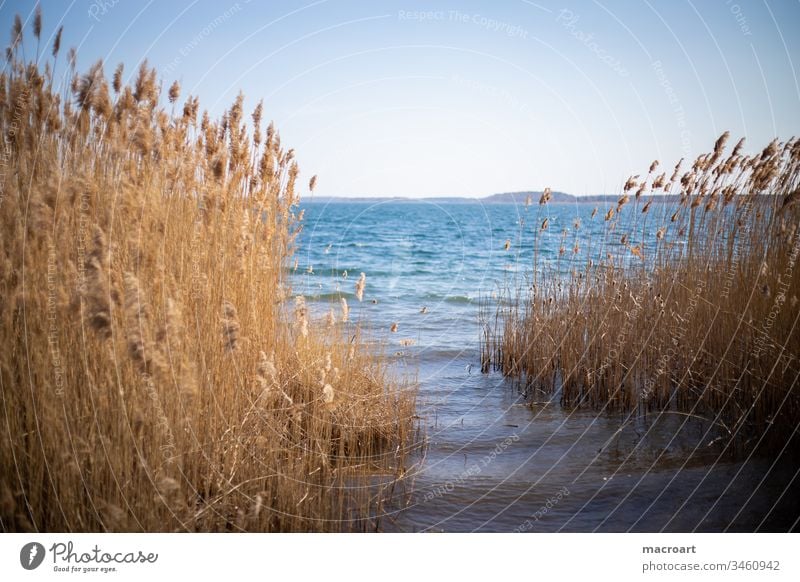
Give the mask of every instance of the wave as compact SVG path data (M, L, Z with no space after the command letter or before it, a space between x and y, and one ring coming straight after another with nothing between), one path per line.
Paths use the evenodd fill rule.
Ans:
M354 298L354 293L343 291L337 292L330 292L311 295L311 294L305 296L306 300L311 301L326 301L330 300L339 301L339 299L343 297L349 300L349 299Z
M432 302L442 301L447 303L466 304L475 302L476 298L465 295L443 295L432 293L428 293L423 296L423 298Z

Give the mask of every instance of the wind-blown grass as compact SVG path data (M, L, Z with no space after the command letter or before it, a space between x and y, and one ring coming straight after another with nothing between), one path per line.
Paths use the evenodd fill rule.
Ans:
M0 408L0 527L6 531L306 531L374 528L391 483L402 473L411 436L414 395L388 379L382 361L366 351L357 322L313 322L299 300L293 312L286 267L300 227L297 163L271 124L263 131L261 103L254 110L248 132L241 94L219 120L211 120L191 95L179 106L180 88L176 82L168 89L168 106L160 106L157 74L144 62L127 86L121 64L108 83L100 61L81 76L75 70L75 51L70 51L65 72L58 73L61 31L43 66L23 60L21 21L17 19L0 84L0 120L4 142L0 210Z
M484 371L496 366L528 391L557 395L563 405L645 414L651 411L670 412L707 418L729 436L756 443L784 445L800 422L798 299L800 292L798 185L800 181L800 140L774 141L755 155L742 154L743 139L726 154L727 133L723 134L711 153L700 156L683 172L680 164L661 174L655 161L644 176L631 176L614 206L587 211L587 221L604 221L602 240L589 240L586 250L566 248L582 226L578 221L562 235L561 265L535 263L528 288L514 295L511 308L501 307L485 328L482 349ZM541 237L546 224L533 235Z

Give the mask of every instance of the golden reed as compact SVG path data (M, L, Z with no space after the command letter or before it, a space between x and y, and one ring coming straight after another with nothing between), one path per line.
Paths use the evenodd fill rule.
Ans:
M16 19L5 72L0 77L0 120L4 142L0 196L0 407L0 530L11 531L311 531L375 529L394 481L403 473L407 447L413 436L414 394L387 379L383 362L365 349L357 323L349 323L346 302L340 324L313 321L302 299L296 300L298 321L292 316L287 264L299 232L297 164L271 123L263 132L261 103L251 116L253 130L248 132L241 94L219 120L211 120L191 95L179 107L180 85L169 86L167 108L159 104L160 82L145 62L127 85L121 64L108 84L100 61L82 75L75 71L75 51L71 51L64 71L59 73L61 30L42 68L25 59L22 24ZM39 14L33 30L38 52L42 18Z
M708 154L700 155L687 169L679 162L671 172L658 172L659 163L654 161L646 175L628 178L617 203L599 211L604 218L601 240L591 236L582 252L576 242L573 254L557 263L535 264L528 289L512 291L511 307L500 305L491 319L484 304L483 370L497 367L529 393L556 394L564 406L635 412L668 411L707 419L740 443L785 445L800 423L800 331L798 327L800 287L800 233L798 227L800 220L800 140L774 141L756 154L744 155L742 139L726 153L727 131ZM562 234L577 241L580 222ZM536 250L545 232L534 232ZM599 215L595 207L589 221Z

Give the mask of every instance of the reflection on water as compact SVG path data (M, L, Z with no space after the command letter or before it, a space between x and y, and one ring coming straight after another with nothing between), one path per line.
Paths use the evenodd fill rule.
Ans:
M531 409L499 374L481 374L478 347L477 299L489 297L501 286L525 284L522 277L531 264L533 247L520 221L538 225L544 211L506 205L365 203L361 204L306 204L306 227L301 239L301 263L294 281L295 293L305 293L320 314L338 301L339 293L348 297L355 316L370 323L378 340L386 343L395 371L419 380L419 414L428 445L417 455L404 483L406 493L380 523L382 530L400 531L783 531L798 527L800 482L796 462L785 456L728 455L716 429L699 420L671 414L632 419L622 415L562 409L557 402L540 401ZM587 224L591 206L547 207L551 224L569 224L577 215ZM368 275L365 303L353 306L353 284L363 270ZM549 244L545 237L539 255L556 254L558 233ZM399 322L397 334L389 331L392 322ZM514 241L511 250L505 251L505 240ZM304 273L310 264L315 274Z
M416 469L412 492L388 529L409 531L783 531L790 529L799 514L797 482L790 484L796 473L789 463L761 458L731 460L712 433L703 438L709 427L698 421L670 415L620 427L622 416L563 410L557 403L527 407L499 374L469 374L466 368L478 358L475 352L465 352L461 358L454 358L446 365L428 363L423 366L422 387L428 442L424 460Z

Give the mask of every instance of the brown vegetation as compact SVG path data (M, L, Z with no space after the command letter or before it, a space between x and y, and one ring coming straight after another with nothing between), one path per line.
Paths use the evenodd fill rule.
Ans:
M712 152L698 157L684 172L679 164L662 173L654 161L646 175L629 178L615 206L593 210L588 221L604 221L601 240L594 237L582 251L577 243L580 220L563 232L558 264L534 264L530 287L517 295L510 308L501 306L485 329L482 350L484 372L494 365L529 391L558 395L562 404L643 414L657 410L709 419L726 434L759 442L786 443L800 422L798 299L800 295L799 226L800 140L774 141L755 155L742 154L743 140L726 154L727 133L718 139ZM669 192L680 193L678 200L664 197Z
M412 428L413 395L387 380L382 362L366 350L357 323L313 321L301 297L293 303L285 269L299 230L297 164L271 124L263 134L261 104L252 113L252 131L248 131L241 94L220 120L211 120L191 95L179 106L180 85L169 87L167 108L158 105L161 88L154 71L144 62L127 86L121 64L107 83L100 61L84 75L76 74L74 50L70 52L65 73L57 74L61 31L43 69L23 59L22 26L17 20L5 72L0 77L0 122L4 141L0 190L0 407L0 529L7 531L270 531L366 529L376 527L390 486L402 472Z

